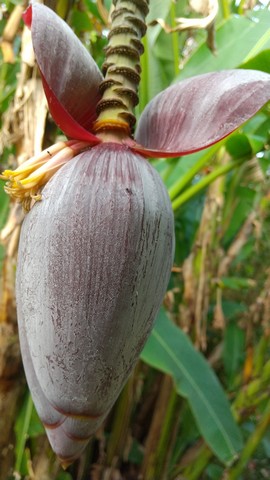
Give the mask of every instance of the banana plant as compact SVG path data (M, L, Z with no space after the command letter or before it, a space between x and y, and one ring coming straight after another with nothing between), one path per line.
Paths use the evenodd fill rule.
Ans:
M140 79L140 56L144 50L141 40L146 31L145 18L148 12L149 0L115 0L102 74L88 52L64 21L44 5L33 3L23 15L26 25L31 29L33 45L50 111L56 123L68 139L56 144L26 162L15 171L5 170L2 176L7 181L6 192L23 205L27 213L22 227L18 257L17 280L17 309L22 356L28 384L38 413L44 425L51 445L64 467L80 456L90 438L100 426L113 405L134 367L151 330L168 284L174 253L174 225L171 204L165 188L158 174L147 160L152 157L176 157L203 149L224 138L255 114L270 99L270 75L252 70L230 70L201 75L175 84L157 95L145 108L135 128L134 108L138 102L138 87Z

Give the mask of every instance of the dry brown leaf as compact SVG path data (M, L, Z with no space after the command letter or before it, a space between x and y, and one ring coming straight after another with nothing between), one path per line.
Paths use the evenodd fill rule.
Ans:
M150 25L154 25L159 24L166 33L170 33L190 30L203 29L207 30L207 44L211 51L215 53L215 33L214 24L218 11L219 7L218 0L191 0L190 5L196 13L200 13L205 16L202 18L186 18L182 17L176 18L177 26L173 27L169 26L162 18L158 18L150 23Z

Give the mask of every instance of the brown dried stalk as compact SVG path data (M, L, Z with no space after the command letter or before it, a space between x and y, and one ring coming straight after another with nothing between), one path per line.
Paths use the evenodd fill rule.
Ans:
M215 244L216 234L219 225L223 203L223 189L224 179L220 177L215 182L210 185L207 195L200 225L192 251L188 258L185 261L183 265L184 290L183 303L180 307L180 312L181 324L185 329L190 330L194 327L195 341L196 346L203 349L206 349L206 326L207 316L210 298L210 293L212 278L215 279L218 261L218 252ZM223 156L221 151L221 162L227 162L226 155Z

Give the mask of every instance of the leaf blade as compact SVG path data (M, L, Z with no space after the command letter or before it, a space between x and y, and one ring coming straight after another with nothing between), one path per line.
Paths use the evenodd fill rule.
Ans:
M219 459L225 463L229 463L233 461L242 447L242 441L239 429L235 423L231 414L229 404L215 375L201 354L195 350L187 336L176 326L170 322L163 309L159 314L155 328L141 355L142 360L154 367L173 376L177 392L188 400L189 404L197 423L199 429L205 440ZM181 352L177 355L175 351Z
M262 9L252 13L252 19L241 16L233 16L221 24L217 29L216 35L217 53L215 57L208 49L204 42L200 45L187 62L184 68L174 82L175 83L186 78L203 73L224 69L229 69L236 68L244 62L250 60L250 51L252 50L254 55L259 53L263 49L269 48L270 33L269 29L270 13L267 9Z

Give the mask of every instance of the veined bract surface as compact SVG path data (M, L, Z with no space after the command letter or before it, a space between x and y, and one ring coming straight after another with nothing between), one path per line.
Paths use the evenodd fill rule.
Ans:
M115 401L134 366L153 325L154 319L167 286L173 259L173 217L170 200L158 174L144 158L121 145L108 143L100 145L77 156L56 173L44 188L41 202L36 203L25 219L21 233L17 277L18 317L23 358L26 374L37 410L45 426L53 448L63 461L71 461L82 452L91 434L98 428Z
M270 74L251 70L231 70L200 75L170 86L152 99L142 112L135 131L134 107L139 103L140 56L143 51L141 39L146 30L145 18L148 11L149 0L113 0L112 22L102 75L93 59L66 24L50 9L38 3L32 4L24 14L25 23L31 30L34 49L50 111L55 121L69 140L57 143L26 161L14 171L5 170L0 177L7 180L6 191L28 211L33 207L25 220L20 244L17 289L18 312L21 344L26 374L31 392L39 414L44 423L53 448L65 465L79 456L90 436L101 424L128 377L150 332L157 311L165 292L170 273L173 253L173 222L170 202L158 175L143 157L176 157L211 146L231 133L263 107L270 97Z

